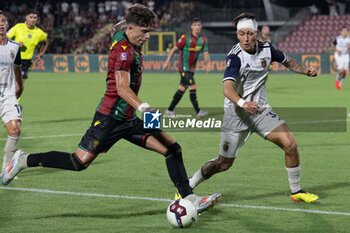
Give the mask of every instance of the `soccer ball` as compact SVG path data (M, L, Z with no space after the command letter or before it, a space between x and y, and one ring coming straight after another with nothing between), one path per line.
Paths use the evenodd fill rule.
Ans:
M180 200L176 200L169 204L166 215L167 215L167 219L172 226L179 228L189 227L192 223L197 221L197 218L198 214L192 202L188 200L184 199L178 199Z

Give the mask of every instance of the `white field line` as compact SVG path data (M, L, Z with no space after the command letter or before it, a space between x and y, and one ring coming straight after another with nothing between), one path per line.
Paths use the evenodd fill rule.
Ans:
M83 133L69 133L71 134L67 134L49 135L30 136L27 136L21 137L21 140L27 140L45 138L53 138L68 137L83 136ZM340 120L340 119L338 120L334 120L314 121L310 121L292 122L288 122L289 125L306 124L326 123L337 122L341 122L344 120ZM0 137L0 141L4 141L7 140L7 137L3 138ZM350 122L350 118L345 121Z
M169 199L161 198L143 197L139 196L117 195L110 194L90 193L79 192L61 191L51 190L45 189L23 188L5 187L1 187L0 189L17 191L32 192L47 194L77 196L104 198L120 199L137 200L151 201L160 202L164 202L169 203L173 200ZM235 208L252 209L264 210L275 211L294 212L298 212L314 214L328 215L349 216L350 218L350 212L325 211L321 210L311 210L296 208L284 208L269 206L242 205L238 204L229 204L221 203L220 206L227 207Z

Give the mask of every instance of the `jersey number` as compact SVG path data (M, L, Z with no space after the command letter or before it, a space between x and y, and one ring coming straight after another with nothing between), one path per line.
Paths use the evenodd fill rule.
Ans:
M15 104L15 106L17 110L18 113L20 114L22 110L22 108L20 104Z
M279 121L280 120L280 116L279 118L278 115L275 113L271 111L267 113L266 116L271 116L269 117L274 118L278 117Z

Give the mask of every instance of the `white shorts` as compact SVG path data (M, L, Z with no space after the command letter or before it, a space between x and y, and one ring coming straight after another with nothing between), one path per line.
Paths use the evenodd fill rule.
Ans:
M233 107L225 108L224 120L221 132L220 148L219 153L222 156L229 158L236 158L238 149L246 143L252 133L254 132L264 138L271 132L279 126L286 122L275 113L274 113L270 107L265 109L264 111L256 115L250 115L246 113L242 110L236 112Z
M21 112L21 107L18 102L16 97L14 95L0 101L0 110L1 118L4 124L12 120L20 120L22 119L21 115L22 111Z
M334 57L335 59L338 71L341 70L349 70L349 54L344 54L340 55L337 53L335 53Z

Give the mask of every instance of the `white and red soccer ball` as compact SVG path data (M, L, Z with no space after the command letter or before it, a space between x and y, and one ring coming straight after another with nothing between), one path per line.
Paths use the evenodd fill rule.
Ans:
M172 226L179 228L189 227L192 223L197 221L197 218L198 214L192 202L188 200L184 199L180 199L174 201L170 203L167 209L166 216L167 214L167 219Z

